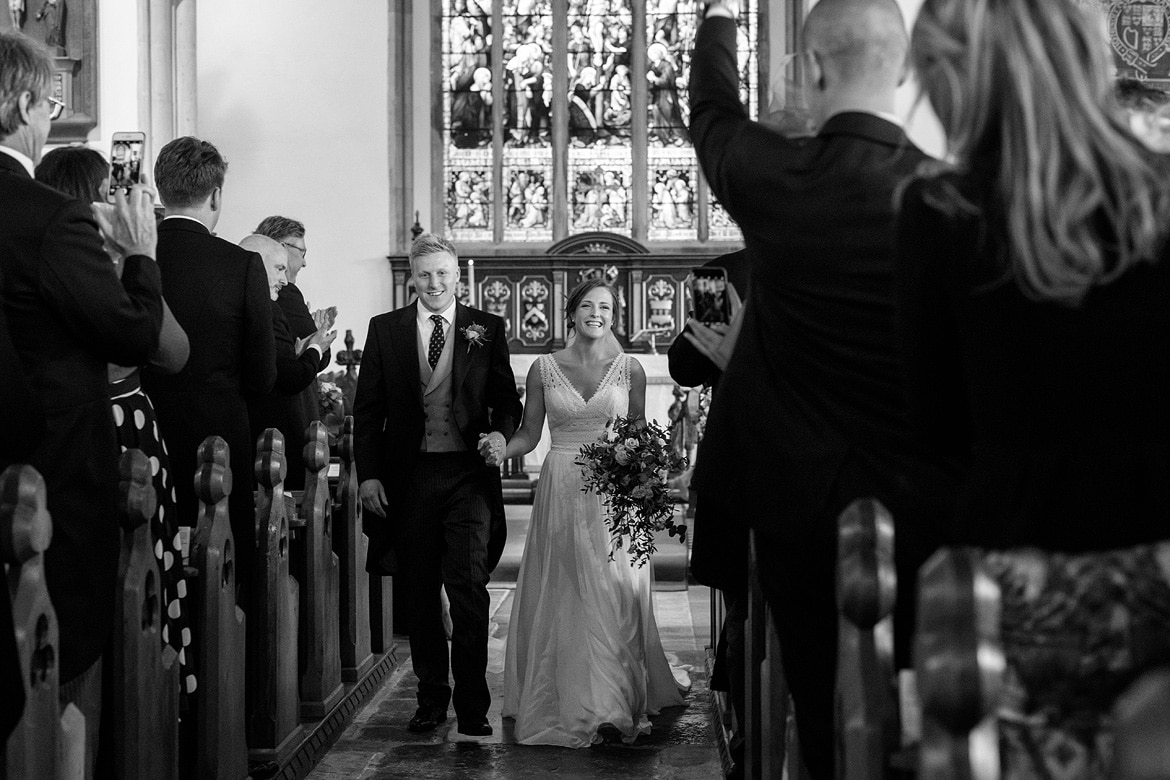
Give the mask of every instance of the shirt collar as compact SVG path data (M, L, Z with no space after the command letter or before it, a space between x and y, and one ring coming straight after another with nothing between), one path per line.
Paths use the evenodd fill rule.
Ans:
M185 215L176 214L174 215L167 215L163 221L174 219L180 219L193 221L207 229L209 233L211 233L210 229L200 220L196 218Z
M417 322L420 329L431 322L430 318L435 313L426 308L420 301L416 302ZM455 317L455 310L458 303L454 298L450 305L440 312L436 312L449 324L453 324Z
M35 176L35 167L32 159L23 153L9 146L0 145L0 152L4 153L10 156L20 162L27 172L30 178Z
M846 109L831 116L836 116L842 113L863 113L878 117L895 125L900 128L904 129L905 123L900 117L892 113L881 111L873 111L862 109ZM825 120L831 119L833 117L829 117Z

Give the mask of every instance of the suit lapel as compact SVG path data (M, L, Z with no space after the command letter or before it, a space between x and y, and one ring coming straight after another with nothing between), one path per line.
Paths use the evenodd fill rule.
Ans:
M422 401L419 362L417 315L416 304L401 310L401 315L391 334L391 340L400 365L401 374L421 406Z
M471 358L469 346L461 331L473 323L469 308L461 304L457 304L455 322L451 332L452 346L454 350L453 363L452 398L457 397L461 386L468 370Z

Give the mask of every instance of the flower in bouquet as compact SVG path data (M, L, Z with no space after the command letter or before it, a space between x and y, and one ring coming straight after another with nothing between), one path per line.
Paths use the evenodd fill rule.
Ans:
M344 406L344 395L339 385L331 381L319 379L319 411L322 421L328 426L340 425L344 418L345 413Z
M654 534L663 530L685 542L686 526L674 522L675 509L667 482L667 474L687 468L686 458L670 451L666 431L656 424L630 418L616 418L596 443L584 444L575 462L582 467L584 491L596 493L602 501L606 523L611 536L611 561L616 550L627 549L632 565L643 566L655 550Z

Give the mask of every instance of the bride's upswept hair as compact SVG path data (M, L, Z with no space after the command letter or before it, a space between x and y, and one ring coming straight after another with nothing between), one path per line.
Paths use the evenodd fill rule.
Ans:
M619 320L622 312L620 299L616 287L603 278L591 278L581 282L571 290L567 297L565 307L565 317L569 330L575 326L573 320L576 309L581 305L584 298L590 291L600 288L608 290L613 300L613 321L615 325Z
M974 212L991 202L995 213L984 215L1003 220L1012 271L1023 292L1033 298L1076 305L1093 286L1110 282L1139 261L1156 261L1170 220L1166 161L1147 151L1131 131L1114 98L1107 46L1098 5L1072 0L924 0L912 34L911 55L917 74L947 134L949 149L960 172L987 184L974 201L946 184L928 188L932 201L955 212Z

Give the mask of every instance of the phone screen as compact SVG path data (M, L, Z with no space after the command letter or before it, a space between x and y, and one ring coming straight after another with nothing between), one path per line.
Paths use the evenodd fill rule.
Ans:
M695 319L706 324L721 323L726 324L730 322L730 300L727 295L727 282L725 269L716 267L703 267L692 270L692 293Z
M119 189L128 190L140 181L145 142L145 134L136 133L114 134L111 145L111 162L109 191L110 197Z

